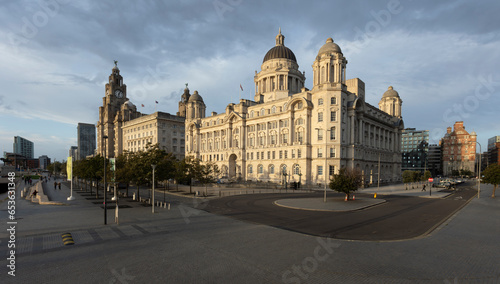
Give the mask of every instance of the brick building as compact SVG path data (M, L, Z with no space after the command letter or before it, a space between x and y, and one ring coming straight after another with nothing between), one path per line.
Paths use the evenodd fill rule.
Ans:
M475 172L476 148L477 135L474 131L470 133L466 131L464 126L463 121L456 121L453 127L453 132L451 127L447 127L447 132L440 142L442 148L443 160L443 174L446 176L451 175L453 170L468 170L472 172Z

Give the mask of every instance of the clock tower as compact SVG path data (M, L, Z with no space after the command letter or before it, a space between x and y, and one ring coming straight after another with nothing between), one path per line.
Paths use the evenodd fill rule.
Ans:
M99 107L99 120L97 124L97 144L98 146L97 153L104 156L104 150L106 150L106 156L108 158L115 157L115 147L119 141L117 141L120 135L114 130L116 129L115 124L119 120L123 120L123 116L119 115L122 107L127 100L126 95L126 86L123 82L123 78L120 74L120 71L117 66L117 60L109 77L109 81L105 86L105 97L103 97L103 106ZM107 135L107 139L103 138Z

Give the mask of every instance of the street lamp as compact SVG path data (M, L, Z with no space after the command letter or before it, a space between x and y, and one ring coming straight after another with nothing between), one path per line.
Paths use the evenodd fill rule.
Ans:
M325 158L325 165L323 171L325 183L324 184L324 202L328 201L327 200L327 171L327 136L327 132L331 130L325 129L325 134L324 138L325 142L325 154L324 152ZM318 132L323 129L319 128L314 128L319 131Z
M103 137L104 143L104 170L103 168L104 174L104 179L103 183L104 187L104 199L103 203L104 207L104 223L106 226L107 222L107 206L106 201L107 197L106 190L106 157L107 151L106 147L108 136L104 135Z
M153 164L151 165L153 169L153 173L152 178L153 176L152 193L152 213L155 213L154 207L155 205L154 201L155 195L155 172L156 164Z
M476 141L475 142L479 145L480 149L479 161L478 170L478 192L477 196L479 199L480 195L480 191L481 175L481 170L482 160L481 162L482 156L482 148L480 143Z

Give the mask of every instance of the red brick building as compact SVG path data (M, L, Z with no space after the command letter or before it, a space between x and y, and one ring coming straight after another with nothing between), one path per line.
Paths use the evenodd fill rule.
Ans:
M453 132L451 127L447 127L447 132L440 142L442 148L443 160L443 174L446 176L451 175L453 170L468 170L472 172L475 172L476 146L477 136L475 132L470 133L466 131L464 126L463 121L457 121L453 127Z

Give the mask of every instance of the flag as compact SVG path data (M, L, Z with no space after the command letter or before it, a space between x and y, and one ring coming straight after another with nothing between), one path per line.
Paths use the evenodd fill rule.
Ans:
M142 107L144 107L144 104L141 104Z
M155 101L156 104L158 104L158 101Z
M241 84L240 83L240 88L242 92L243 90L243 88Z

